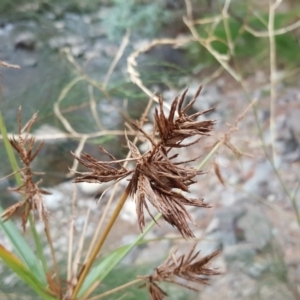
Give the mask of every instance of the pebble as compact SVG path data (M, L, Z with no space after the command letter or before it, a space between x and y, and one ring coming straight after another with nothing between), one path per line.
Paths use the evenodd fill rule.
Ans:
M30 31L22 31L18 33L17 33L14 38L14 42L15 48L26 50L34 50L36 42L36 39L34 34Z

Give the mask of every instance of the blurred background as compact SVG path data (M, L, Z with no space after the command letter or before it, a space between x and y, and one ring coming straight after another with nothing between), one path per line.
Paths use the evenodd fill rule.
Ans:
M208 117L217 120L215 134L182 154L188 160L202 153L204 157L218 141L222 143L212 160L202 168L207 172L192 189L193 196L205 198L214 208L190 212L200 226L194 230L198 243L197 248L204 256L219 248L223 250L213 264L224 272L198 293L168 286L169 299L300 299L300 214L299 209L300 163L300 4L298 0L267 1L211 0L127 0L0 0L0 60L21 66L19 70L1 68L1 88L0 109L9 133L17 133L18 108L22 106L22 124L26 123L34 113L38 111L38 119L32 132L38 139L44 140L44 145L33 167L35 171L44 172L43 185L53 193L47 199L55 232L55 219L66 223L66 233L62 234L62 228L56 228L58 238L56 247L62 252L61 263L67 250L68 215L73 186L69 168L77 168L69 151L87 152L99 159L104 159L98 148L99 144L119 158L125 158L124 122L131 137L132 131L128 122L140 118L151 96L161 94L168 104L188 86L188 97L193 96L200 84L205 84L202 94L191 110L196 111L216 107ZM173 229L163 223L147 236L150 241L135 249L101 287L102 292L125 282L137 275L146 273L163 261L171 247L178 247L183 251L189 248ZM107 251L133 240L139 232L136 225L135 206L128 200L107 244ZM82 228L86 207L95 208L92 220L96 223L103 208L95 203L103 188L81 185L78 196L78 228ZM1 265L0 299L21 299L18 291L31 300L29 291ZM5 208L19 198L7 189L15 184L13 177L0 181L0 204ZM133 289L106 299L149 299L143 289ZM12 172L1 138L0 145L0 178ZM231 126L236 126L229 136L224 136ZM151 116L144 127L151 128ZM244 114L245 109L254 101L252 107ZM93 235L92 224L88 234Z

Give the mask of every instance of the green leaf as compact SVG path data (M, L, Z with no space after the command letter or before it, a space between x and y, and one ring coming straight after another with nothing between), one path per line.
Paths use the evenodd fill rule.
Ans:
M40 281L44 285L48 284L47 283L46 277L41 264L40 264L39 260L29 246L27 242L20 233L16 226L10 221L2 222L4 221L0 220L0 226L10 241L12 245L18 256L25 265ZM0 205L0 207L0 214L4 211Z
M0 256L1 258L8 267L13 270L14 273L16 274L29 286L40 296L44 299L49 300L47 299L52 300L57 299L57 298L51 295L49 290L47 290L45 284L41 282L39 277L35 276L33 272L29 269L15 256L10 252L7 250L0 244Z
M123 246L115 250L107 256L100 261L99 264L94 267L89 273L85 280L79 293L79 297L83 296L92 285L96 282L101 281L110 273L112 269L116 267L125 257L137 244L139 244L146 234L154 225L156 221L152 221L145 229L143 233L140 234L137 238L132 244ZM155 219L157 221L161 216L161 214L158 214Z

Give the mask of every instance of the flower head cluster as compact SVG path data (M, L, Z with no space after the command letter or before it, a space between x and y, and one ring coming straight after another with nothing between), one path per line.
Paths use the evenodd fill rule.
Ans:
M18 119L19 127L19 133L17 138L11 138L10 142L12 146L17 152L24 166L22 170L20 171L22 180L22 184L18 187L9 189L23 195L23 200L16 203L5 210L1 215L4 221L9 219L19 211L22 210L22 225L24 232L30 211L37 211L41 219L46 219L48 216L48 212L45 206L43 196L50 193L38 187L42 180L34 183L33 177L35 174L31 169L30 165L37 155L43 144L42 142L37 145L37 147L34 147L35 141L34 137L29 137L28 134L37 117L37 113L32 117L25 126L21 130L21 110L19 110L19 115ZM27 130L26 134L22 133Z
M212 259L220 253L216 251L202 258L198 258L199 252L195 252L195 244L194 246L187 255L181 255L178 257L175 256L176 252L170 253L168 257L165 262L155 269L154 274L142 277L145 278L147 288L152 300L162 300L169 295L159 287L158 283L163 282L168 282L176 284L192 290L198 290L190 284L184 282L191 282L197 284L209 284L209 277L215 275L221 274L216 270L209 268L209 264Z
M199 139L191 143L185 144L182 142L189 137L208 135L213 128L214 120L197 121L197 117L212 110L210 110L189 115L186 113L192 106L201 91L201 86L192 101L183 108L183 104L187 89L181 97L176 97L173 102L168 116L164 113L162 97L159 98L159 108L155 110L154 119L155 117L154 132L151 136L143 131L138 125L132 124L151 144L151 149L142 155L138 149L126 136L128 148L130 149L132 157L136 160L136 165L134 169L130 170L122 166L120 162L102 148L100 150L109 155L112 161L98 161L87 154L83 154L78 160L89 169L89 172L82 173L74 181L79 182L83 181L90 182L100 182L117 181L125 177L131 173L132 175L129 185L130 194L135 198L139 225L141 229L145 226L144 210L145 208L152 217L148 204L148 202L158 210L166 221L177 228L184 237L194 237L193 233L188 224L188 220L192 221L190 215L185 206L207 207L208 205L203 203L203 199L194 199L188 198L181 192L189 192L189 186L196 182L195 177L203 172L186 165L188 161L179 162L174 160L179 154L171 154L172 148L183 148L191 145L197 143ZM116 168L111 165L120 166Z

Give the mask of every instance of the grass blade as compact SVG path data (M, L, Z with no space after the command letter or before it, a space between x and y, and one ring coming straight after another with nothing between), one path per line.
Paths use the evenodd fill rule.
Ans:
M49 291L47 291L45 283L39 280L41 279L38 277L29 269L15 256L10 252L7 250L0 244L0 256L1 258L8 267L13 270L14 273L16 274L41 297L46 300L52 300L57 298L53 296L52 296Z
M29 246L27 242L20 233L16 226L12 222L8 220L9 221L4 222L0 220L0 226L12 244L14 248L21 260L26 266L42 283L46 285L47 283L46 277L41 264L40 264L38 259L34 253ZM3 211L0 205L0 215Z
M79 293L79 297L83 296L87 291L95 282L99 281L99 283L111 272L113 268L117 266L125 257L144 237L155 224L155 223L161 216L161 214L158 214L155 219L155 220L151 222L132 244L123 246L117 249L100 261L100 263L91 270L85 280Z

